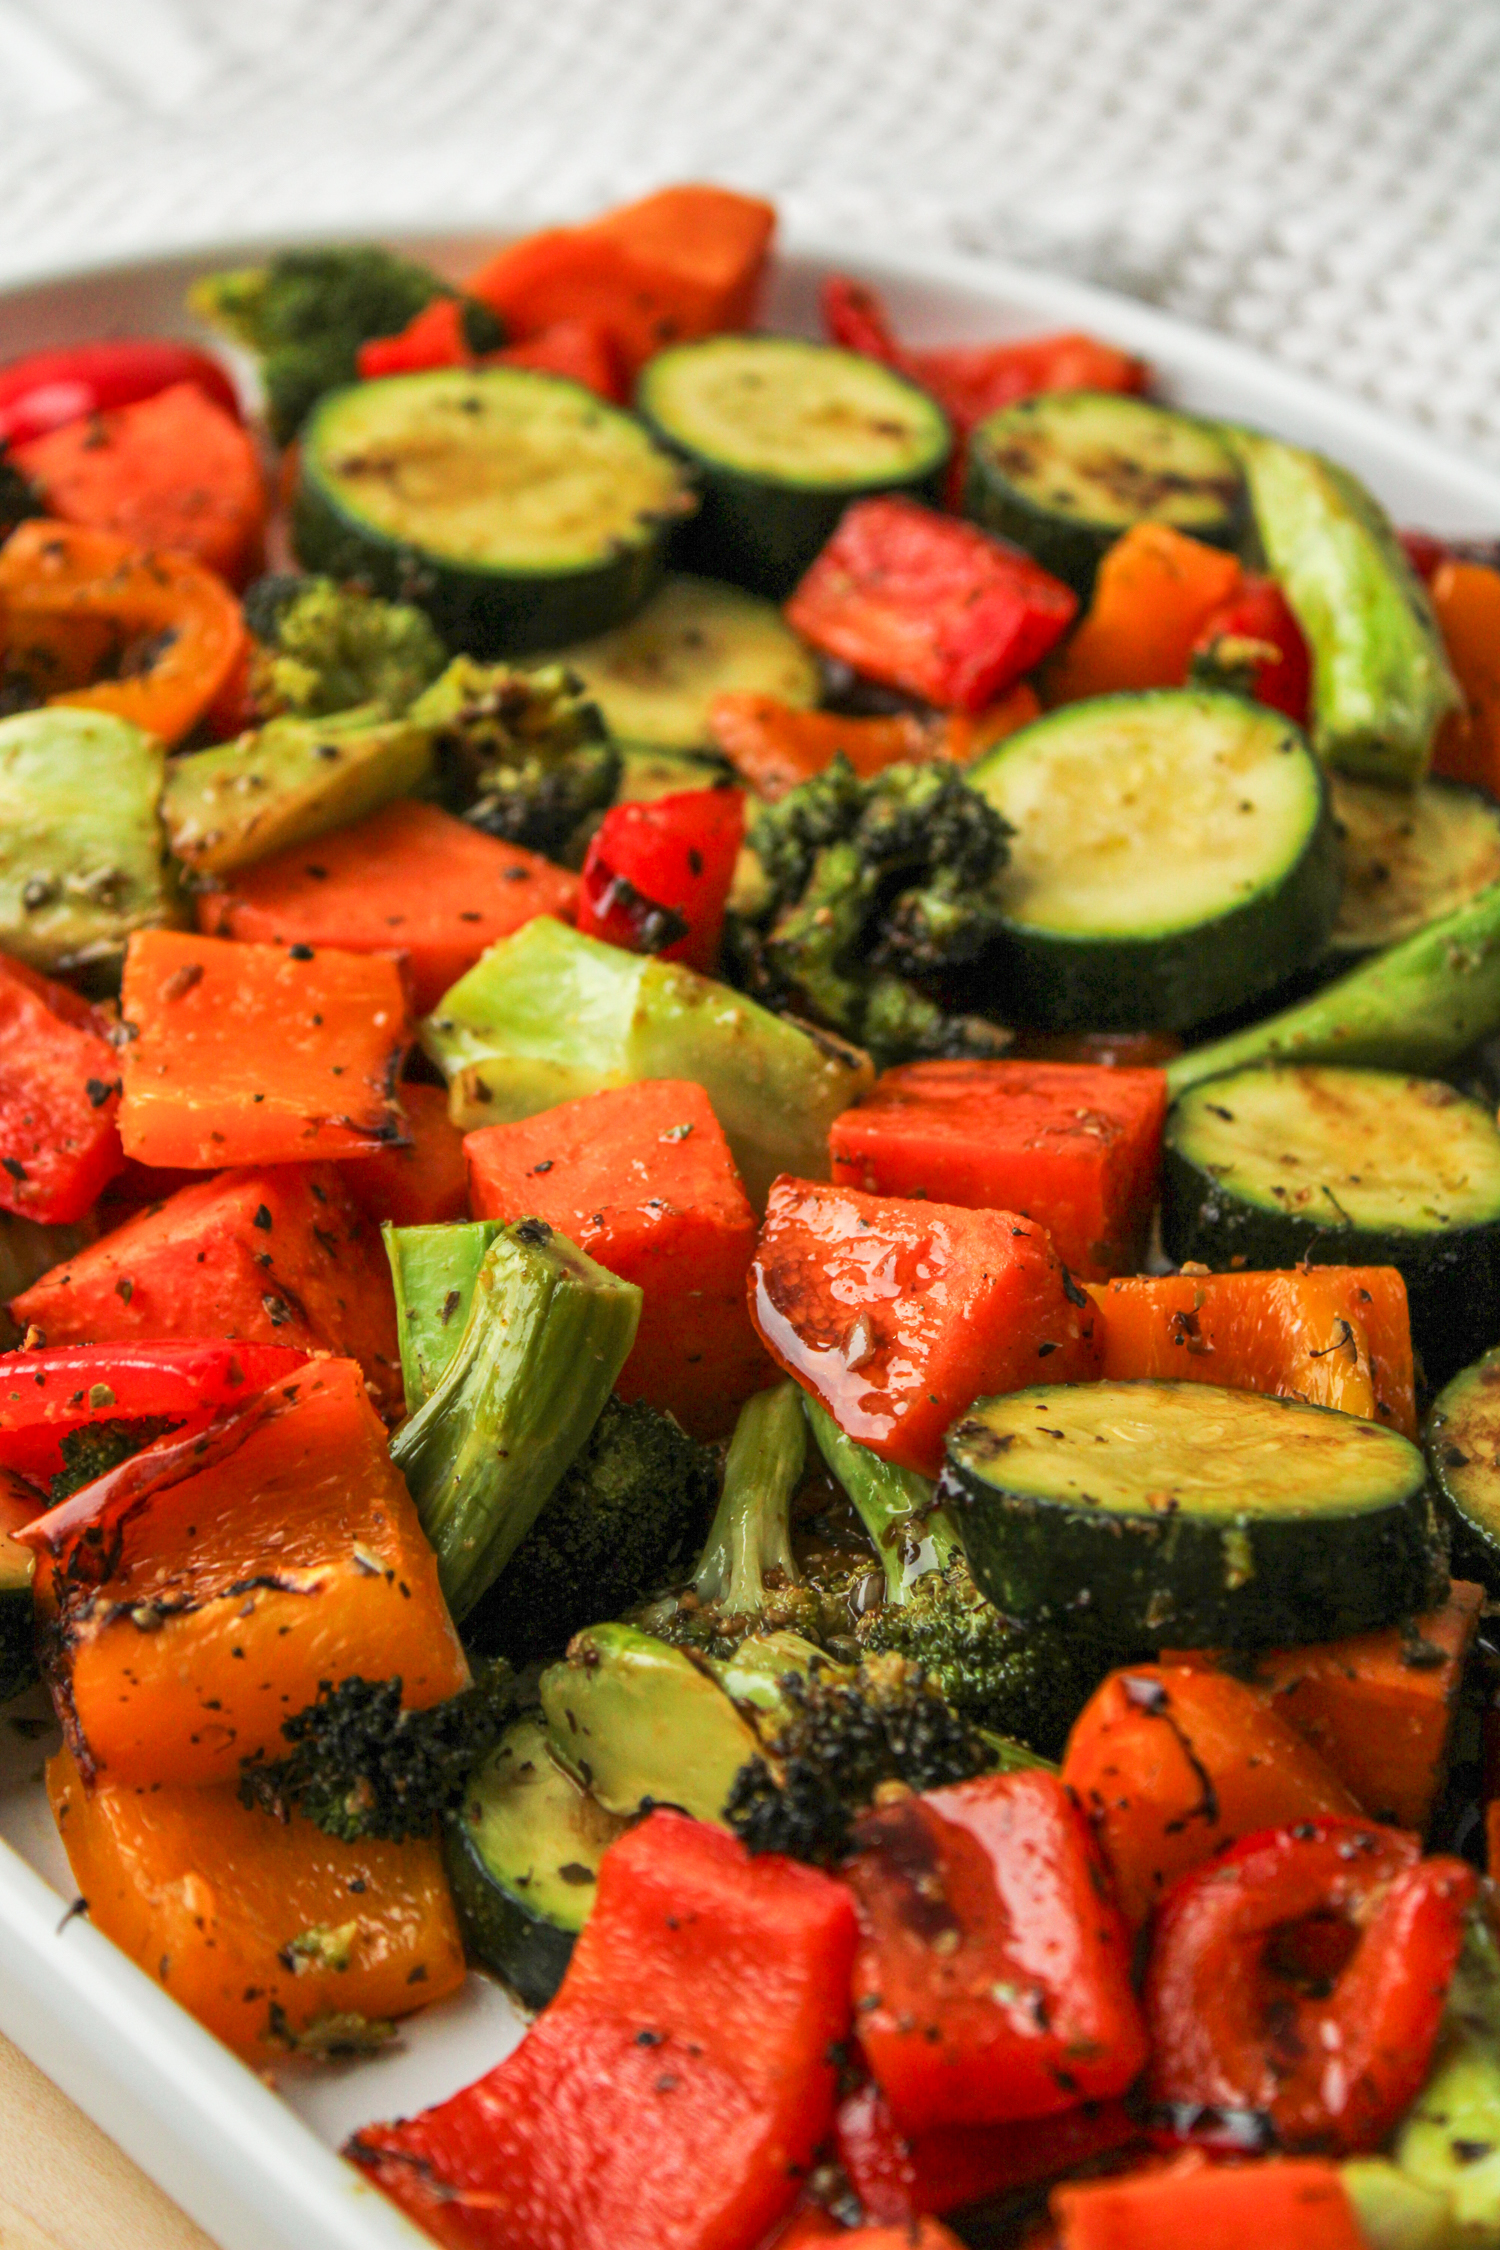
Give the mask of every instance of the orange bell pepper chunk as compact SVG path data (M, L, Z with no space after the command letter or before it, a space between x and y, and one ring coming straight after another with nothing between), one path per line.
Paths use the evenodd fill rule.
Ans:
M1101 561L1088 613L1043 674L1043 696L1050 706L1113 693L1184 685L1192 652L1208 618L1238 591L1243 574L1236 558L1158 522L1139 523L1118 540Z
M1437 568L1429 589L1447 650L1465 700L1465 708L1445 718L1435 747L1433 772L1500 792L1500 571L1474 562L1444 561Z
M241 1804L234 1784L208 1788L86 1787L76 1762L65 1748L47 1766L48 1794L76 1882L95 1925L223 2042L259 2066L276 2062L300 2041L314 2052L336 2018L361 2017L374 2024L409 2013L458 1989L465 1975L461 1940L437 1842L339 1841L298 1816L285 1823Z
M70 676L49 701L111 712L174 744L190 733L242 661L248 638L238 602L219 576L183 555L145 550L113 533L34 518L20 524L0 550L0 654L13 664L33 639L45 640Z
M1060 2187L1054 2191L1050 2207L1058 2223L1057 2250L1241 2250L1249 2242L1275 2246L1275 2250L1367 2250L1367 2239L1356 2218L1336 2164L1312 2158L1275 2158L1244 2165L1210 2165L1191 2155L1172 2167Z
M708 714L711 737L753 791L770 802L827 769L836 754L845 757L857 776L869 780L892 765L948 758L965 764L1039 716L1041 707L1033 689L1021 682L977 714L955 711L925 719L912 712L866 717L794 708L774 696L737 692L716 697Z

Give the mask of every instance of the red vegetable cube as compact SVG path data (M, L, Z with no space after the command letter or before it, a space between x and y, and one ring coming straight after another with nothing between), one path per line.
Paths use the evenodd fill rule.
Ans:
M897 1464L934 1477L941 1467L944 1432L976 1399L1036 1382L1087 1380L1098 1372L1097 1316L1085 1292L1072 1282L1042 1227L1016 1213L879 1197L782 1175L773 1185L751 1272L751 1315L770 1354L823 1404L848 1435Z
M1367 2250L1368 2239L1358 2223L1336 2163L1310 2158L1271 2158L1244 2165L1210 2164L1191 2154L1170 2167L1113 2179L1082 2181L1053 2191L1052 2211L1058 2225L1059 2250L1245 2250L1248 2244L1276 2250Z
M1139 2129L1120 2100L1075 2105L1045 2119L1015 2120L998 2124L935 2127L917 2134L900 2130L878 2085L869 2081L841 2102L835 2126L837 2157L868 2218L884 2226L913 2225L923 2213L942 2213L1052 2179L1137 2139Z
M906 1065L884 1073L865 1102L836 1118L829 1135L833 1178L876 1194L919 1197L964 1207L1018 1210L1047 1229L1069 1269L1094 1280L1135 1268L1144 1249L1156 1187L1168 1087L1162 1071L1032 1062L939 1060Z
M590 843L581 881L577 926L586 934L626 949L684 962L705 975L713 972L717 964L726 907L744 831L744 801L740 790L720 788L673 793L648 802L628 802L610 809Z
M507 1222L535 1215L562 1231L609 1271L642 1287L644 1299L637 1338L617 1384L619 1395L671 1411L695 1436L719 1435L732 1424L738 1405L772 1376L746 1311L746 1277L755 1243L755 1221L724 1136L704 1090L691 1081L657 1080L606 1090L518 1122L483 1128L466 1136L472 1214Z
M0 955L0 1208L46 1224L69 1224L83 1217L124 1162L116 1120L119 1103L119 1057L104 1035L104 1020L67 988L6 957Z
M371 1155L344 1160L339 1171L358 1207L377 1224L387 1220L401 1227L436 1224L468 1218L467 1174L463 1134L450 1122L446 1091L422 1082L406 1082L398 1090L408 1138L404 1144L392 1144Z

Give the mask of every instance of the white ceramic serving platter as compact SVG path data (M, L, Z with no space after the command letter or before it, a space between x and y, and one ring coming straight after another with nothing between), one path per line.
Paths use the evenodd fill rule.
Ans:
M520 2019L494 1983L472 1975L464 1993L411 2022L394 2051L360 2062L286 2071L274 2089L236 2061L72 1909L74 1886L41 1789L41 1765L56 1739L39 1691L0 1717L0 2027L113 2137L226 2250L407 2250L427 2240L333 2153L356 2126L443 2100L497 2061L520 2037ZM901 334L925 342L978 341L1066 328L1087 329L1150 360L1160 394L1199 412L1246 420L1331 453L1364 477L1400 523L1455 535L1500 535L1500 473L1466 464L1420 433L1138 303L1079 284L960 255L899 256L886 248L795 240L778 262L766 310L767 326L815 334L817 282L827 270L849 270L885 291ZM0 295L0 362L32 348L114 333L193 332L182 299L198 273L250 260L270 245L244 241L210 253L80 270ZM400 244L457 279L477 264L496 239L430 231Z

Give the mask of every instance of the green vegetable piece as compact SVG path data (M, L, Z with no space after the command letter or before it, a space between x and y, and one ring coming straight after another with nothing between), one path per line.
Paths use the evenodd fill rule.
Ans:
M0 722L0 949L49 974L118 964L132 929L182 925L188 918L167 861L158 809L166 763L164 749L156 739L119 716L59 705L23 712Z
M1459 1055L1500 1028L1500 884L1496 885L1368 960L1306 1000L1228 1037L1181 1055L1167 1066L1168 1085L1174 1099L1192 1085L1248 1064L1279 1060L1370 1065L1436 1076Z
M740 1410L726 1460L723 1487L715 1517L692 1584L702 1601L716 1603L728 1614L755 1612L763 1605L765 1573L775 1568L793 1585L799 1577L790 1542L789 1505L802 1476L807 1446L799 1386L789 1379L751 1396Z
M679 751L623 741L618 746L620 771L613 802L649 802L666 795L712 787L735 779L729 762L708 752Z
M1399 2172L1448 2203L1455 2241L1467 2245L1500 2246L1500 1950L1483 1911L1472 1915L1462 1955L1449 1992L1445 2016L1427 2083L1397 2134L1393 2154Z
M526 1117L570 1099L646 1078L687 1078L704 1086L725 1132L751 1201L763 1205L771 1181L781 1170L816 1179L828 1176L827 1134L833 1118L867 1093L874 1076L866 1055L769 1012L732 989L688 969L605 945L549 917L539 917L489 950L421 1025L422 1046L450 1079L450 1114L465 1129Z
M729 1657L705 1659L711 1672L736 1706L783 1717L788 1709L785 1683L789 1677L806 1680L815 1670L844 1679L854 1678L853 1667L833 1663L811 1642L790 1630L748 1633Z
M589 1436L634 1341L641 1303L640 1289L611 1275L541 1221L527 1219L497 1235L480 1267L463 1336L435 1389L394 1438L390 1453L406 1479L424 1529L437 1554L440 1581L453 1616L461 1620L500 1573Z
M801 1404L825 1464L853 1502L885 1570L887 1602L903 1602L917 1578L946 1568L963 1554L960 1540L945 1509L936 1501L934 1483L917 1473L889 1463L847 1435L823 1406L804 1393Z
M1320 756L1334 768L1371 778L1414 784L1427 772L1438 723L1461 699L1430 604L1382 509L1351 474L1313 453L1247 429L1223 432L1245 472L1261 546L1301 625L1313 658L1313 739Z
M381 1227L395 1292L406 1411L413 1415L429 1398L448 1367L465 1333L480 1268L501 1227L496 1220L400 1227L387 1222Z
M1340 2167L1342 2182L1369 2250L1457 2250L1448 2196L1418 2184L1383 2156L1345 2160Z
M413 722L431 729L445 801L485 834L561 857L582 821L610 804L621 772L620 755L607 736L599 711L570 670L557 663L526 672L505 664L486 665L461 655L427 689L408 713Z
M383 601L355 585L340 585L328 578L283 574L260 580L245 597L246 622L261 645L254 671L255 703L264 714L321 717L369 704L387 715L401 715L442 671L447 660L444 647L423 611L408 603Z
M359 819L394 798L415 791L427 777L433 760L429 732L407 719L389 719L373 706L316 720L282 717L223 745L173 761L161 805L173 851L193 872L225 874Z
M628 1816L657 1803L674 1803L701 1820L720 1821L739 1771L760 1752L757 1734L713 1678L690 1654L625 1624L604 1624L575 1637L566 1658L543 1673L539 1690L552 1754L587 1787L606 1811Z

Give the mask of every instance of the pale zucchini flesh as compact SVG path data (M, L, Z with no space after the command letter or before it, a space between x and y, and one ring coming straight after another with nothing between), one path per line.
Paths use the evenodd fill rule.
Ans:
M1455 1568L1485 1584L1492 1596L1500 1594L1500 1350L1499 1346L1453 1378L1434 1402L1425 1433L1428 1455L1453 1528Z
M1335 953L1355 954L1398 942L1469 900L1500 879L1500 805L1480 791L1455 782L1429 779L1410 791L1333 774L1329 779L1333 812L1339 834L1342 877L1339 911L1330 944Z

